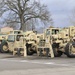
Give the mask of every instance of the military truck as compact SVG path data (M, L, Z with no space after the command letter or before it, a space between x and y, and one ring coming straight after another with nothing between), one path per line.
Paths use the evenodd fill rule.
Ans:
M44 33L44 39L41 39L38 46L38 54L41 55L51 56L53 59L54 55L52 46L53 42L53 38L56 39L58 38L57 34L59 33L60 29L59 28L49 27L51 28L47 28Z
M13 55L17 54L20 55L27 56L27 54L26 50L27 52L26 47L26 43L24 35L21 33L19 34L10 34L8 35L8 39L5 41L1 43L1 47L0 47L2 52L4 53L5 52L9 52L13 53Z
M6 39L4 36L1 35L0 39L1 39L0 50L3 53L9 52L9 51L12 52L14 47L12 44L14 44L14 41L17 41L15 40L15 36L16 36L22 33L22 31L21 30L13 30L9 32L8 34L5 34L7 37ZM8 48L11 46L11 49ZM11 41L9 41L10 39ZM10 42L11 42L11 43ZM9 44L10 43L10 44ZM12 45L12 46L11 45Z
M26 56L27 54L26 50L27 52L26 47L26 43L25 38L23 34L10 34L8 37L8 42L7 42L9 47L8 48L9 51L13 53L14 56L17 52L18 55L22 55Z
M73 36L74 38L75 32L75 26L69 26L71 27L63 28L57 28L51 27L47 29L46 30L44 33L45 36L44 37L46 42L46 38L47 39L49 43L50 41L50 47L52 47L53 51L55 57L60 57L63 53L67 55L69 57L75 57L75 52L74 47L75 49L75 45L74 41L72 41ZM45 43L45 44L46 44L47 43ZM48 46L49 46L49 45L48 44Z
M26 41L27 54L28 55L32 55L37 52L37 32L35 31L27 31L23 33L25 35Z
M53 44L52 45L54 53L55 56L58 57L62 55L63 53L67 55L69 57L75 57L75 52L74 47L75 49L74 45L75 45L73 40L72 40L75 34L75 26L71 26L66 28L61 29L59 33L56 35L58 36L57 40L53 38L52 40Z

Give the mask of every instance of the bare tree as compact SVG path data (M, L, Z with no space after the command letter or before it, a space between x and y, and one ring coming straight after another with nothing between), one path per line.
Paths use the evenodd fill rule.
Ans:
M27 27L31 26L33 27L31 28L36 28L32 26L35 26L37 24L38 24L39 21L44 23L45 24L52 22L51 14L50 13L47 9L47 5L46 7L43 3L42 5L41 3L34 0L35 1L29 0L4 0L1 2L0 3L4 5L1 6L0 12L2 16L4 13L9 13L6 15L8 15L5 19L4 17L5 20L4 21L8 23L6 24L13 26L20 25L20 30L26 30L26 26L29 26Z

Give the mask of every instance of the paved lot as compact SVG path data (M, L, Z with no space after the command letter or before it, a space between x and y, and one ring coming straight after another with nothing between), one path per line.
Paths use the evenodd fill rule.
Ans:
M60 75L58 74L64 75L62 74L67 75L75 75L75 58L68 58L65 56L59 57L61 58L57 58L51 59L50 57L46 58L48 57L38 57L34 55L35 56L29 56L25 58L23 57L19 57L15 56L14 58L11 54L0 54L0 75L9 75L7 74L14 75L12 74L17 75L51 75L49 74L56 75Z

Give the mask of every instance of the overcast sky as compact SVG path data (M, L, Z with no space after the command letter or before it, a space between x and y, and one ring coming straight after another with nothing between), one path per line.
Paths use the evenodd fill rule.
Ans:
M59 27L64 27L70 25L69 22L69 15L73 14L72 13L72 11L75 7L75 0L40 0L40 1L48 6L48 8L52 15L52 17L54 21L54 26Z
M50 11L54 22L54 26L59 27L63 27L71 25L69 22L69 17L72 13L72 11L75 7L75 0L38 0L36 1L41 1L41 3L46 4L48 7L49 12ZM0 1L1 1L2 0L0 0Z

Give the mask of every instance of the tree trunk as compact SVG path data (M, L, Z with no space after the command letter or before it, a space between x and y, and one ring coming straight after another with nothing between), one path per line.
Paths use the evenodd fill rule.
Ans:
M24 21L24 17L22 15L20 18L21 25L20 26L20 30L24 30L22 31L26 30L25 22Z

